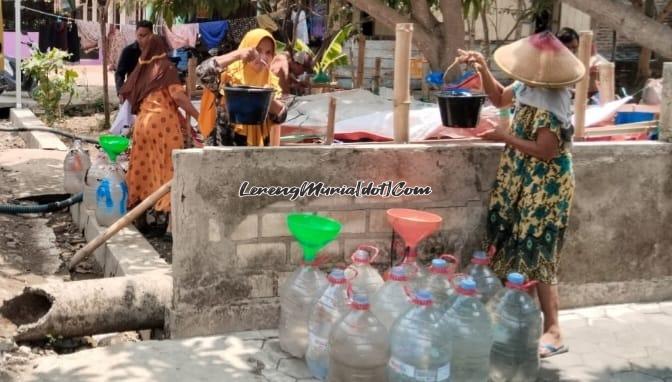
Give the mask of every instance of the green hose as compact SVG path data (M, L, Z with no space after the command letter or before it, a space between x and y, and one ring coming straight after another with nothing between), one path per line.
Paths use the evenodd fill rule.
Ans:
M80 193L73 195L66 199L48 203L47 204L31 205L1 204L0 205L0 214L21 214L44 213L57 211L75 204L80 203L83 199L83 193Z

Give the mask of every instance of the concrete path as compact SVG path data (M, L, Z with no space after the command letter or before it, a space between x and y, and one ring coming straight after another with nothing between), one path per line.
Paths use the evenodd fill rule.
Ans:
M142 342L95 349L68 355L48 357L36 360L34 367L25 380L49 382L66 381L167 381L312 381L303 361L289 356L280 350L276 331L251 331L228 336L219 336L179 340ZM562 311L561 318L570 352L542 361L542 370L539 381L575 381L672 382L672 302L657 304L636 304L608 306Z

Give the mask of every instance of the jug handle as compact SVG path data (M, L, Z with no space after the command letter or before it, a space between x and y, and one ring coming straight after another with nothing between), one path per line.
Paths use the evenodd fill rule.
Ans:
M370 255L369 263L373 263L376 258L378 257L380 250L376 247L372 245L364 244L362 244L357 247L357 250L363 250L367 251ZM351 253L351 259L354 263L354 251L352 255Z
M493 258L497 251L496 247L492 244L491 243L488 247L487 251L487 255L489 260Z
M351 288L351 280L355 279L357 277L358 273L357 269L351 268L342 268L346 274L346 282L347 282L349 286L348 287L349 291ZM354 272L353 276L352 277L348 277L347 275L350 271Z
M450 270L450 274L455 274L459 267L459 259L453 255L451 254L443 254L438 258L440 258L447 261L447 262L452 264L452 269Z
M411 289L409 285L404 285L403 289L407 297L411 302L415 301L416 297L414 292Z

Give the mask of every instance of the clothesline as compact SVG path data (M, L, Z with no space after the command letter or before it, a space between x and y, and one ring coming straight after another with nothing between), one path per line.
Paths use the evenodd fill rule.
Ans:
M47 16L63 19L65 19L71 21L83 21L85 20L71 18L66 16L46 12L36 9L22 5L21 9L27 10ZM106 23L109 25L119 26L124 25L133 25L131 24L118 24Z

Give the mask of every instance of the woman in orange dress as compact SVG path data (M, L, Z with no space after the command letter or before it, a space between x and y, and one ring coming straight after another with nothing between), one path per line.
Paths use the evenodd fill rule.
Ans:
M129 168L126 177L129 192L129 209L134 207L164 184L173 178L172 151L184 147L184 137L188 135L189 125L178 111L178 107L184 110L188 116L198 120L199 114L191 103L182 86L176 69L167 57L167 46L161 38L154 34L141 49L141 55L138 64L122 88L120 94L130 102L133 114L137 114L133 130L132 143ZM170 194L161 197L154 207L155 212L170 213Z

